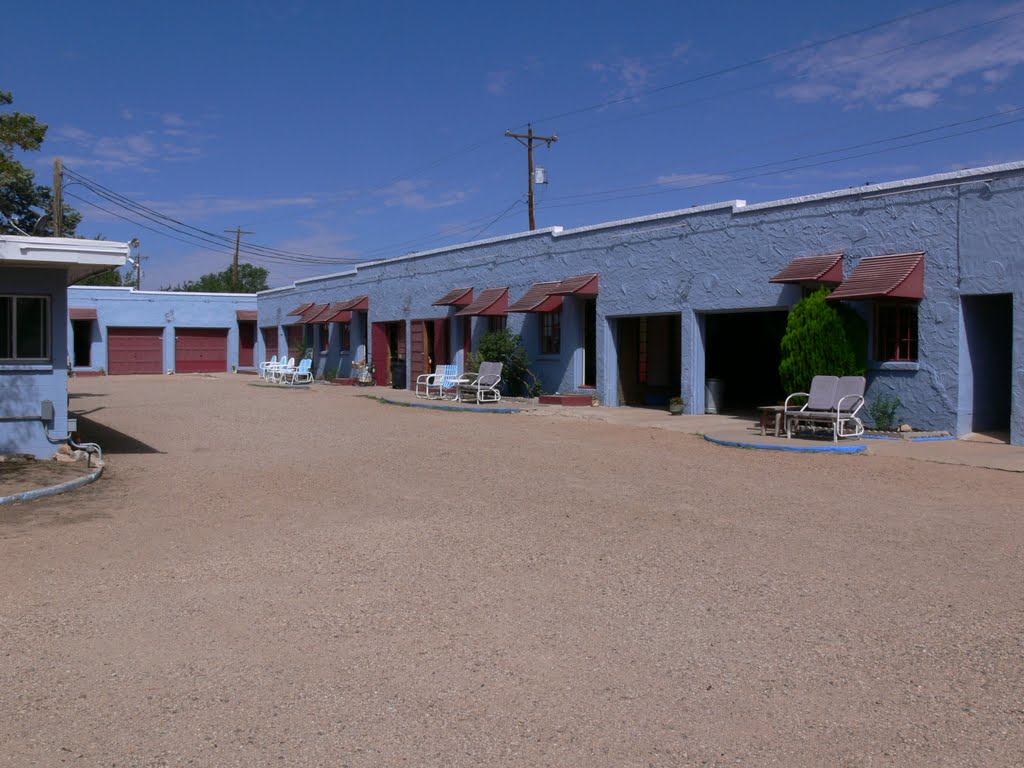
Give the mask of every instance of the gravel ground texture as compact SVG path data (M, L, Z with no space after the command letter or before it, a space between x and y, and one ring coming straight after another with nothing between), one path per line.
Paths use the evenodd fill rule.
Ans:
M109 464L102 480L72 494L0 508L0 766L643 766L1019 766L1024 764L1024 596L1021 589L1024 476L874 456L801 455L722 448L685 434L552 416L451 413L382 405L349 388L318 386L295 391L252 387L249 376L98 377L70 383L83 437L102 443Z

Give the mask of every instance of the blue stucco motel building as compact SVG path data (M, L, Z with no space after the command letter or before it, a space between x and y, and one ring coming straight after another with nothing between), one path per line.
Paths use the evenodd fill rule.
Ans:
M709 380L727 410L774 402L784 395L778 381L779 344L788 313L809 289L825 284L866 318L870 330L868 400L883 393L900 397L899 419L917 428L962 433L985 430L1008 431L1014 444L1024 444L1024 163L1017 162L750 205L738 200L571 229L555 227L380 260L258 294L259 354L264 357L311 345L321 365L347 375L353 362L370 361L380 384L392 383L394 369L405 387L439 362L464 363L482 333L504 326L520 333L546 392L595 393L605 405L653 405L681 393L690 413L704 413Z

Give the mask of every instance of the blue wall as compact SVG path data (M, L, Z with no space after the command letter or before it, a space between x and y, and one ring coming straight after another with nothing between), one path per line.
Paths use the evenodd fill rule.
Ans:
M93 326L90 370L107 370L107 327L163 327L163 371L173 370L175 366L175 328L228 328L228 366L238 368L239 336L236 310L256 310L256 296L249 294L224 294L150 291L136 291L132 288L110 287L75 287L68 288L68 306L76 308L93 308L97 310L98 320ZM68 338L71 338L70 322L65 315L63 323L67 327Z
M6 293L50 296L51 315L51 361L46 363L20 363L0 362L0 453L28 453L40 458L50 458L60 444L47 439L46 430L58 437L67 436L67 399L66 270L27 268L8 269L0 268L0 290ZM43 400L52 401L54 409L54 419L44 422L39 419Z
M703 313L792 307L800 297L799 287L771 284L767 280L798 256L844 252L847 275L862 257L925 251L925 297L919 307L919 360L912 363L873 362L870 366L868 400L882 392L897 394L905 405L896 416L918 428L963 431L962 403L972 399L970 378L960 375L960 359L966 346L960 306L960 294L1014 293L1012 442L1024 442L1024 162L755 205L737 201L564 231L557 228L472 243L362 265L345 273L301 281L293 286L258 294L260 326L288 323L287 312L305 301L326 302L369 294L371 322L443 317L450 311L430 304L452 288L472 285L478 290L509 285L513 302L534 282L599 272L597 353L598 393L604 403L617 405L616 317L678 313L682 327L682 391L690 412L704 412ZM566 307L561 355L550 359L537 358L537 335L523 315L509 315L509 328L523 335L547 391L575 391L583 378L578 361L581 332L571 300ZM483 319L474 322L474 339L485 329Z

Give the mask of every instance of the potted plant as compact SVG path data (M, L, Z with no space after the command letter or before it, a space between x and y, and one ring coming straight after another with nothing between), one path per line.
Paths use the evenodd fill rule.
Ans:
M684 398L680 396L674 396L669 401L669 412L673 415L680 415L685 411L686 402Z

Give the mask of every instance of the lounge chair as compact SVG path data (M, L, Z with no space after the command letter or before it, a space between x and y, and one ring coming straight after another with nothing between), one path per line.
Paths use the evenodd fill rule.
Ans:
M274 354L269 361L261 362L259 365L259 376L264 379L266 379L268 374L268 370L276 366L278 362L278 357Z
M313 360L309 358L302 359L297 368L284 378L283 382L289 385L304 384L308 384L312 383L314 379L311 369Z
M444 400L452 399L453 400L458 399L458 392L459 382L464 378L458 369L458 365L451 365L447 374L442 378L437 393L438 398Z
M833 442L838 442L838 437L860 437L864 431L864 426L857 414L864 405L865 378L861 376L838 377L814 377L807 403L799 409L790 409L789 402L793 395L787 398L784 415L786 426L787 437L792 437L793 430L801 424L828 424L832 429ZM831 402L827 404L826 395L831 391Z
M422 374L417 377L415 385L415 395L421 398L432 399L431 394L432 390L437 390L439 398L443 379L447 376L451 376L452 371L456 369L456 366L444 364L436 366L435 373Z
M462 401L472 400L477 403L496 402L502 400L499 388L503 364L499 362L482 362L477 372L468 372L461 377L458 386L458 399Z
M283 383L284 379L294 373L296 369L294 357L286 360L283 356L279 361L276 367L269 372L267 380L273 383Z

